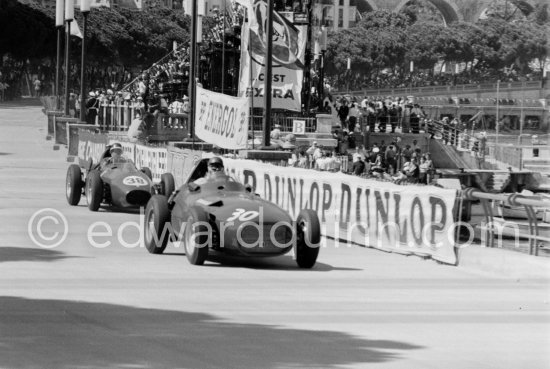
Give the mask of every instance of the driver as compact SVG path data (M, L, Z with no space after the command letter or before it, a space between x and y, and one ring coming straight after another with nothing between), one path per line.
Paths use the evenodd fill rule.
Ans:
M104 169L109 165L111 164L127 162L124 156L123 155L123 148L121 144L119 143L115 143L113 144L112 144L109 150L110 156L103 159L101 163L101 168Z
M224 167L223 160L219 157L213 157L209 159L208 164L208 168L206 173L203 177L198 179L194 181L195 184L200 185L201 185L207 182L213 178L219 173L223 173L224 169Z

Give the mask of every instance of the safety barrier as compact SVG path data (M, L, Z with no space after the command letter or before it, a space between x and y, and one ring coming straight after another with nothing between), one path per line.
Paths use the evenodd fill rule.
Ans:
M484 223L481 229L484 234L482 238L485 240L487 247L495 247L495 237L500 240L503 235L516 237L516 243L520 237L529 239L529 254L537 256L542 242L550 243L550 237L545 237L540 234L541 229L537 213L537 209L542 209L550 214L550 200L543 199L539 196L527 196L516 193L510 194L495 194L483 192L472 187L462 191L462 197L467 200L480 200L484 214ZM521 233L521 223L508 221L500 217L496 217L493 210L496 205L518 207L523 207L524 212L527 222L528 233ZM505 233L506 229L513 231L512 234Z
M446 263L456 264L456 220L463 219L468 209L462 202L480 201L484 211L484 239L489 247L495 247L495 236L499 236L502 226L493 213L494 203L499 202L514 206L523 206L528 218L528 233L519 235L529 239L529 254L538 255L539 242L549 242L549 238L541 237L535 208L546 207L550 213L550 201L544 201L537 197L485 193L473 188L461 191L428 186L406 186L353 176L346 176L344 181L341 173L328 172L289 167L282 168L252 160L238 160L225 158L226 169L229 173L254 186L259 194L295 215L300 208L309 207L317 211L325 227L325 235L389 251L427 256ZM78 156L84 164L91 158L97 159L105 149L108 143L121 142L126 156L135 161L137 167L150 167L155 181L159 181L162 173L172 172L178 185L183 184L193 166L206 153L170 146L151 146L125 141L124 136L115 132L109 135L93 133L81 127L78 131L80 140L78 146ZM342 171L346 171L347 157L339 157ZM424 238L428 236L428 247ZM353 204L365 204L360 207Z
M56 117L60 117L64 115L64 111L48 110L46 111L47 119L47 139L49 139L53 137L55 132L55 119Z

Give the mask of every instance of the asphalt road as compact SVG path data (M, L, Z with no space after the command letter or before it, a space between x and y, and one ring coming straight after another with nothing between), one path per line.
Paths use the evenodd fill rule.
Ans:
M138 224L140 215L104 211L91 214L82 198L80 206L70 207L65 200L64 183L67 164L64 150L54 151L52 142L45 140L46 119L38 107L0 106L0 368L454 368L550 368L550 280L519 280L471 269L442 265L430 260L385 253L371 249L339 246L327 240L314 270L299 270L290 256L258 261L212 259L201 267L190 266L182 250L169 245L165 255L150 255L142 248L130 246L139 239ZM67 236L56 248L40 247L35 241L51 245L64 235L61 217L67 219ZM88 237L89 230L105 234ZM29 221L39 211L44 211L35 216L29 233ZM40 223L44 232L37 232Z

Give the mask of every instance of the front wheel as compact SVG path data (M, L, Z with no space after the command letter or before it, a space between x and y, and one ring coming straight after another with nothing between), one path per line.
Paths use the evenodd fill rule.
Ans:
M81 170L79 166L75 164L71 164L67 170L66 183L66 196L67 200L70 205L74 206L78 205L81 197L82 191L82 175Z
M209 245L208 244L212 238L212 229L208 221L208 217L206 213L202 208L196 207L192 207L189 211L185 226L184 240L185 246L185 251L189 262L194 265L203 265L208 255L209 249L208 251Z
M167 197L168 197L174 192L175 188L175 182L172 174L170 173L165 173L161 175L160 187L161 189L161 194Z
M100 172L96 170L92 170L87 177L86 196L88 204L88 208L92 211L97 211L99 208L103 199L103 182L100 176Z
M308 269L313 267L315 264L319 253L321 233L319 219L317 213L311 209L301 210L296 222L296 232L297 240L295 253L296 255L296 261L299 267Z
M165 196L157 195L152 196L147 205L145 211L144 238L145 246L149 253L154 254L162 254L166 247L170 236L170 229L166 227L170 220L170 212L168 208L167 200Z

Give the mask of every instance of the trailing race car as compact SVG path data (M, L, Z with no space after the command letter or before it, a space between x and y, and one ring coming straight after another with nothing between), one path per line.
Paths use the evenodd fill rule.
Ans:
M116 143L106 149L96 164L91 161L88 166L85 178L79 165L73 164L69 166L66 178L66 195L68 203L74 206L79 204L82 193L86 196L88 207L91 211L97 211L102 203L122 208L145 206L153 193L173 193L174 182L166 182L174 179L163 176L163 181L158 185L153 185L151 171L147 168L142 168L138 170L132 161L122 157L122 146Z
M251 186L242 184L223 173L223 165L220 158L202 159L195 167L187 182L169 196L155 195L150 198L145 211L144 238L145 246L150 253L157 254L163 253L169 240L183 242L187 258L191 264L202 265L211 251L233 255L261 257L282 255L294 249L298 266L302 268L312 268L315 264L319 253L320 233L320 223L316 212L308 209L302 210L294 223L286 211L278 206L261 198L254 193ZM215 164L221 168L216 171ZM206 171L208 176L203 178Z

